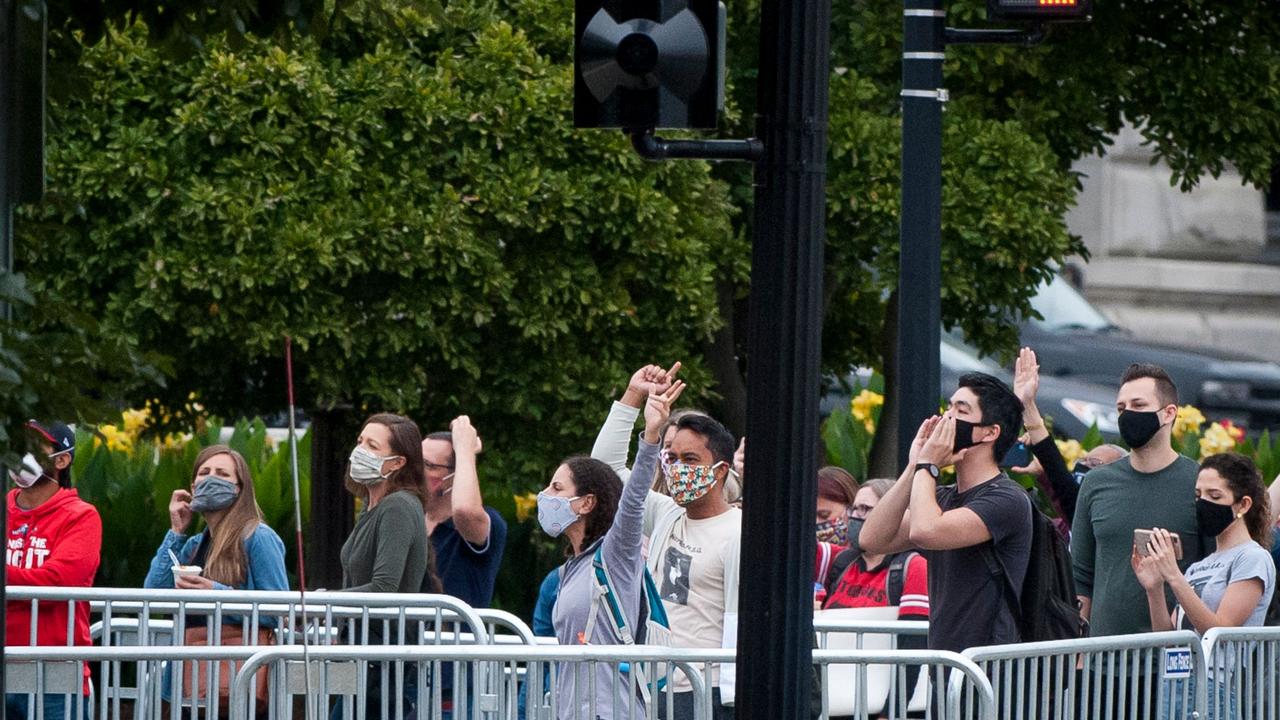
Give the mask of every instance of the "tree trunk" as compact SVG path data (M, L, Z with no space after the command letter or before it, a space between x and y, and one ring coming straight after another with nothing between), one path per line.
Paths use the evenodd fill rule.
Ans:
M736 289L731 281L722 280L717 283L717 301L723 324L705 345L704 357L715 381L717 391L722 397L713 409L718 420L739 438L746 430L746 384L739 364L736 331Z
M350 448L359 430L357 417L350 408L341 407L315 411L312 415L311 434L311 514L306 561L308 589L323 588L334 590L342 587L341 547L354 527L354 497L345 489L343 481Z
M868 458L868 478L884 477L896 478L899 473L898 462L898 418L900 410L899 398L895 392L898 362L897 354L898 340L898 295L896 290L889 294L885 308L885 316L880 337L880 352L882 363L885 394L880 418Z

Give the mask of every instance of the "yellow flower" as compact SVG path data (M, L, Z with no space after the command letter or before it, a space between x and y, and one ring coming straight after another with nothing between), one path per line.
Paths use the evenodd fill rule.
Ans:
M132 438L136 438L147 425L149 420L150 414L149 409L133 409L122 412L123 428L125 433Z
M163 440L163 448L167 450L181 450L191 441L193 437L191 433L168 433Z
M1191 405L1180 406L1172 429L1173 438L1180 440L1186 433L1198 433L1206 421L1205 417L1198 409Z
M522 495L517 495L513 496L516 509L516 516L518 521L523 522L529 519L532 514L536 513L537 505L537 493L530 492Z
M106 445L109 450L116 450L129 451L132 447L132 439L125 433L121 431L114 425L102 425L98 427L98 431L101 435L101 439L97 439L95 442L100 444L104 439Z
M1205 457L1233 450L1237 442L1229 430L1220 423L1214 422L1205 432L1199 441L1201 457Z
M1072 468L1079 459L1088 453L1077 440L1073 439L1066 440L1056 439L1055 441L1059 451L1068 468Z
M851 413L855 420L861 421L868 433L874 433L875 429L873 409L883 405L884 401L883 396L868 389L863 389L851 402Z

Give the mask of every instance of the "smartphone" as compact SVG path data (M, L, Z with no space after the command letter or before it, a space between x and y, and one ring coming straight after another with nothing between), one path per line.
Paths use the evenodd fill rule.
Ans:
M1147 529L1135 529L1134 534L1134 545L1139 556L1149 556L1148 545L1152 541L1153 530ZM1180 536L1176 533L1170 533L1174 551L1175 559L1180 560L1183 558L1183 554L1180 540Z
M1020 441L1014 444L1006 454L999 466L1005 468L1025 467L1031 464L1032 458L1032 454L1028 446L1024 443Z

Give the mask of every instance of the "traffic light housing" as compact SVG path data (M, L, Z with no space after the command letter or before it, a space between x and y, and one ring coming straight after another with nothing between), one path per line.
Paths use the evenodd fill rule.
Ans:
M581 128L622 128L630 131L664 128L715 128L722 103L724 56L724 8L717 0L575 0L575 55L574 124Z
M1032 22L1058 22L1087 21L1092 15L1092 0L987 0L987 12L989 20Z

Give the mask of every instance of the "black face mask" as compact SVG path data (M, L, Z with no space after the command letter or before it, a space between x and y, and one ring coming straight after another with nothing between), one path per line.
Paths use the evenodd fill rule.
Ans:
M1073 477L1077 485L1081 485L1085 476L1092 468L1091 466L1087 465L1082 462L1078 461L1075 465L1072 470Z
M859 534L866 520L864 519L850 517L847 526L847 544L849 548L856 550L860 550L859 539Z
M955 435L953 447L953 452L957 453L974 445L973 436L973 430L979 425L959 419L955 419Z
M1236 518L1232 505L1224 505L1212 502L1200 497L1196 502L1196 517L1198 527L1202 535L1215 537L1227 529Z
M1145 412L1125 410L1120 413L1118 421L1120 434L1125 443L1132 449L1136 450L1148 444L1161 427L1158 411Z

